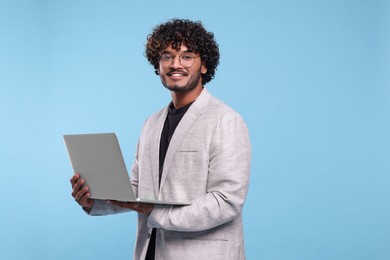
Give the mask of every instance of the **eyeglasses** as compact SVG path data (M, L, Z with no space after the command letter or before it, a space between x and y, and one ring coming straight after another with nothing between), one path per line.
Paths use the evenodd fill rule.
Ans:
M195 58L200 57L189 54L181 54L183 55L179 55L179 61L181 65L185 68L189 68L190 67L194 64ZM167 67L172 65L176 57L168 53L165 53L161 55L160 59L159 59L162 66Z

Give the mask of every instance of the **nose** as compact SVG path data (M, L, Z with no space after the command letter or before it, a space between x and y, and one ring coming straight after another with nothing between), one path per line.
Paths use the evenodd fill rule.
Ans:
M170 67L173 68L181 68L182 66L180 60L180 56L175 56L172 61L172 63Z

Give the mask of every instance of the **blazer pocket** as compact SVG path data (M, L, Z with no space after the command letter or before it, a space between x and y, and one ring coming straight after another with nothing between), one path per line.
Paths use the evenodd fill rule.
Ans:
M190 172L191 172L197 168L199 168L200 156L199 157L200 153L197 149L188 148L190 149L178 149L175 155L175 158L173 162L173 167L174 169L178 169L181 173L183 171Z
M195 149L178 149L175 156L177 161L177 162L181 163L185 162L188 163L192 161L192 162L196 162L200 159L198 158L200 153L199 150Z
M178 164L184 166L189 164L187 163L194 163L198 161L199 151L194 149L190 149L186 150L178 150L176 153L174 162Z
M176 152L181 153L197 153L198 151L198 149L180 149Z

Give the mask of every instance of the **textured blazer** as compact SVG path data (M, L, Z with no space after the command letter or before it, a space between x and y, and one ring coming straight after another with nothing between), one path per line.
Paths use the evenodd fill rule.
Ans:
M162 200L185 201L191 201L191 206L174 206L156 205L149 216L138 214L137 238L134 255L134 259L144 260L152 230L156 227L156 260L162 259L167 260L177 259L194 260L210 259L233 260L245 259L242 219L242 211L248 188L250 169L251 148L247 128L243 120L239 114L213 96L204 88L202 92L191 106L181 120L173 135L168 148L164 164L160 186L159 182L159 147L161 134L167 114L167 107L151 116L145 123L140 137L134 162L131 173L131 180L135 193L142 198L154 197ZM90 215L102 215L115 213L123 211L123 209L105 204L103 201L96 201Z

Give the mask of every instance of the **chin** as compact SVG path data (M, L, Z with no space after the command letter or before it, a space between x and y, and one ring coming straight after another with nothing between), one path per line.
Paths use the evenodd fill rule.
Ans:
M201 80L201 73L199 72L198 74L194 75L186 82L182 82L181 86L180 84L179 86L179 82L173 82L168 79L168 83L167 80L165 77L161 77L162 84L163 84L165 88L169 89L171 91L176 92L180 93L179 92L183 93L191 91L195 89L197 89L196 88Z
M183 86L177 85L172 85L164 84L165 87L169 90L175 92L187 92L192 90L196 88L196 85L187 85Z

